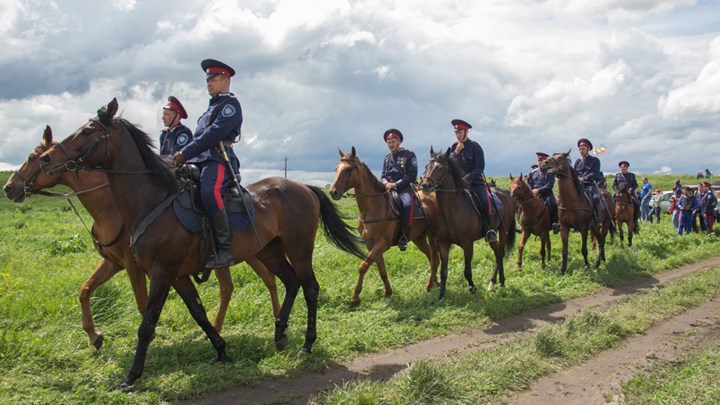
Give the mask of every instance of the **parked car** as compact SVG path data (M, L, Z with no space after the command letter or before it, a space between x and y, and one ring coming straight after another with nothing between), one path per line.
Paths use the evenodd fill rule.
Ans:
M667 214L670 208L670 199L673 194L673 191L663 191L662 194L662 199L660 202L661 213L663 213ZM650 206L651 208L654 207L654 196L658 193L653 193L653 197L651 197Z

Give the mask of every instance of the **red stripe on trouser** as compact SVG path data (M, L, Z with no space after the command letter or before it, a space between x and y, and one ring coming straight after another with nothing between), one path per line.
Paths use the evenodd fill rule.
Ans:
M408 226L410 226L412 225L413 215L414 197L411 197L411 202L409 219Z
M491 204L491 200L490 202L491 197L488 186L487 185L485 186L486 190L486 195L488 206L488 215L492 215Z
M224 176L225 167L221 164L218 164L218 168L216 180L214 188L214 196L218 207L221 211L224 207L221 192Z

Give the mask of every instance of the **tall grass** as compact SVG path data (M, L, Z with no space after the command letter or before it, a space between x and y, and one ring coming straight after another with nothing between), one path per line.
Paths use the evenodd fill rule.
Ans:
M304 300L298 298L290 320L288 349L276 353L273 342L273 320L269 295L260 280L246 264L232 267L235 289L222 334L234 364L219 366L214 363L215 353L175 292L171 292L162 314L155 339L149 349L145 372L131 395L119 395L111 389L124 377L133 359L140 318L127 277L122 272L96 291L91 301L98 329L107 336L101 353L94 350L82 329L78 296L79 288L100 261L82 224L64 200L33 196L22 205L0 199L0 374L0 402L39 403L158 403L196 397L238 385L246 385L265 379L296 375L363 354L380 352L428 338L478 327L507 316L626 283L636 278L720 254L719 238L700 235L676 238L667 219L661 226L645 225L633 249L609 246L607 264L596 270L583 267L578 234L571 238L569 271L564 278L559 276L560 237L553 236L553 261L542 271L539 264L539 242L531 239L524 251L525 258L522 272L515 269L516 252L505 262L507 286L492 293L469 293L463 275L462 250L451 250L447 299L438 304L437 291L423 292L429 276L429 263L413 244L403 254L393 248L384 256L394 294L385 300L383 287L374 266L366 276L360 307L348 307L357 277L358 260L328 244L322 235L318 235L313 262L321 288L318 316L318 340L311 355L299 360L296 356L304 338L306 311ZM491 251L484 242L477 242L472 263L474 280L480 285L488 282L495 262ZM220 300L215 277L197 288L209 313L214 313ZM341 200L341 208L348 216L358 216L354 201ZM0 173L3 184L9 173ZM82 212L86 223L92 219Z

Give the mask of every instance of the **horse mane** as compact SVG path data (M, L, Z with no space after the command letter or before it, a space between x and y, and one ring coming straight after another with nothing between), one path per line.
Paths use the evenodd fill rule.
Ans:
M386 189L382 182L375 176L366 164L356 157L356 164L365 170L369 174L370 184L378 193L382 193L386 191Z
M174 166L169 159L159 156L155 151L155 147L149 135L124 118L118 116L117 120L129 133L137 146L142 159L148 170L152 171L152 176L156 183L162 187L174 192L179 189L179 183ZM101 116L102 112L99 112L99 117L102 121L105 117Z
M569 166L571 173L571 177L577 191L580 196L584 196L585 190L584 186L580 183L577 171L571 166Z
M448 163L448 167L450 171L450 175L454 182L457 192L463 192L470 188L464 179L464 177L466 174L453 158L447 158ZM445 157L440 152L435 156L440 156Z

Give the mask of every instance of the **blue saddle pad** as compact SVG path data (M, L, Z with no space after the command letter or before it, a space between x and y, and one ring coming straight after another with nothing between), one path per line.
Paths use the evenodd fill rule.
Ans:
M494 194L489 195L493 199L494 203L495 204L490 204L491 206L492 214L496 214L500 209L500 212L503 208L503 204L499 197Z
M199 233L202 231L202 219L203 215L190 208L183 207L177 199L173 203L174 210L179 220L186 228L192 232ZM249 215L245 212L232 212L228 213L228 220L231 231L239 231L247 229L251 227L251 220L254 220L254 206L250 205L249 210Z

